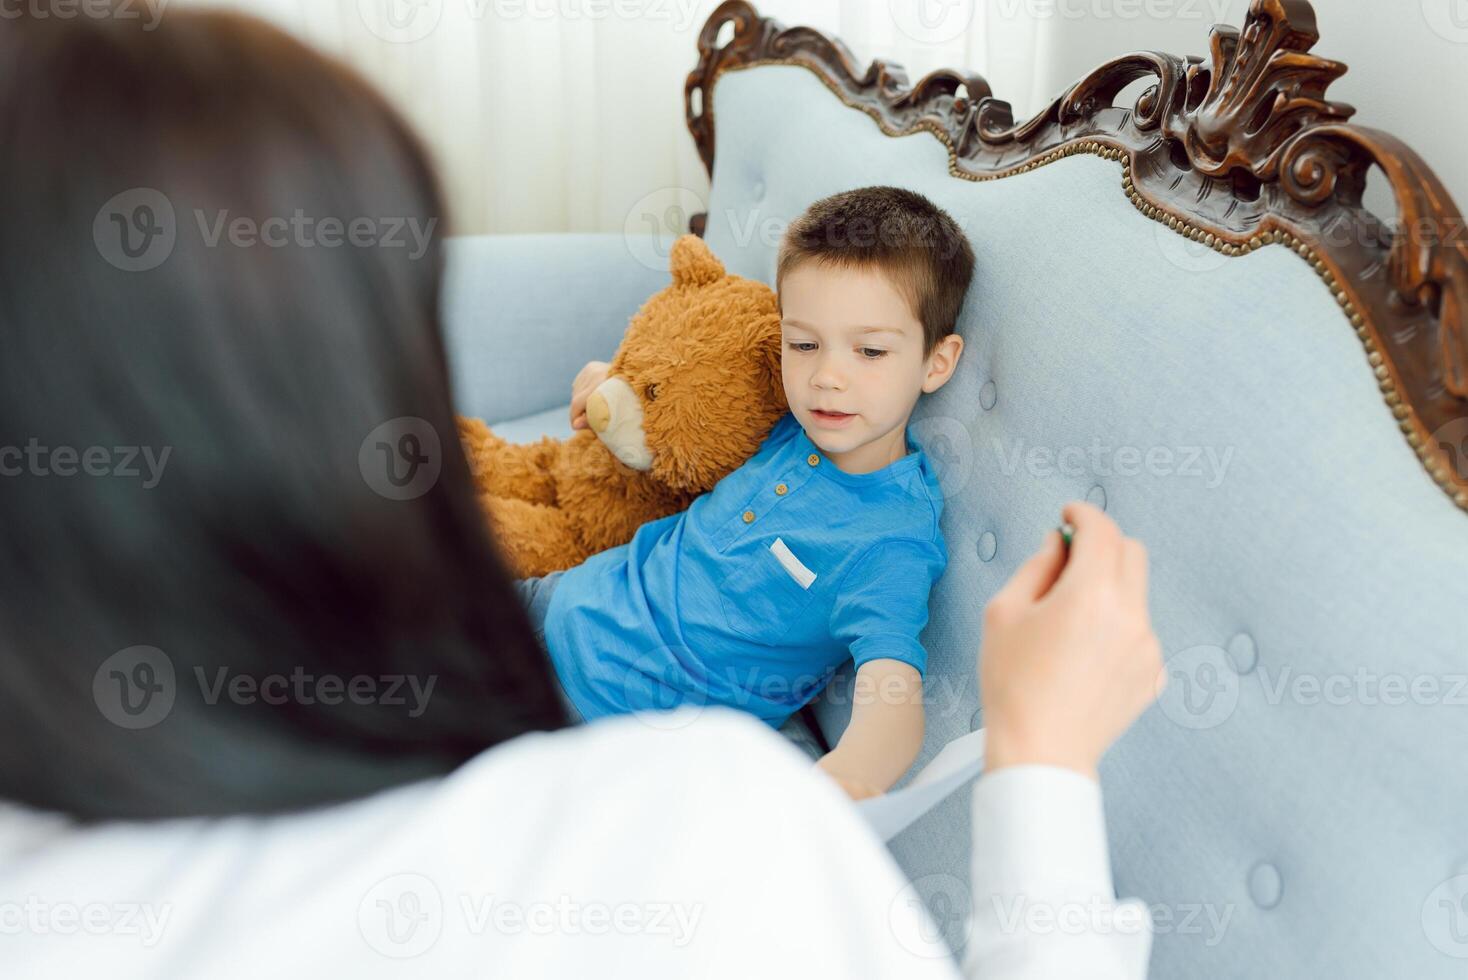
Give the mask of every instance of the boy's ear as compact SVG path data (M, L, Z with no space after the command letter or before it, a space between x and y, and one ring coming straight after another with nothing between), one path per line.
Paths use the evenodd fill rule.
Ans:
M952 377L961 356L964 345L963 338L955 332L941 339L929 356L929 368L922 387L923 393L930 393L939 389Z

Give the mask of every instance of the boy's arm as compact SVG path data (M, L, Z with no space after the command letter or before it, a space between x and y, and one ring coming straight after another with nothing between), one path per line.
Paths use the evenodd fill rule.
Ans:
M921 676L912 665L890 658L877 658L864 663L857 671L851 720L834 749L819 760L817 766L832 776L854 800L882 794L905 774L919 753L924 739L925 724Z

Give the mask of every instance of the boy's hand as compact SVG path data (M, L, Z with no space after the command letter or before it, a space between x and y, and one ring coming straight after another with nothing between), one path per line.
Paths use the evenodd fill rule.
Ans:
M594 360L587 363L580 371L573 382L570 410L571 424L574 431L587 427L586 406L589 395L609 376L609 363Z
M1049 532L1041 550L1022 566L985 608L980 677L986 727L986 767L991 771L1007 765L1042 764L1067 767L1095 779L1100 757L1154 699L1165 683L1160 647L1147 611L1148 565L1146 550L1138 541L1124 537L1111 519L1092 505L1076 502L1065 506L1063 516L1076 528L1067 558L1057 531Z
M844 792L853 800L859 800L881 795L882 791L860 778L834 771L824 765L823 761L816 764L816 768L820 768L841 787Z

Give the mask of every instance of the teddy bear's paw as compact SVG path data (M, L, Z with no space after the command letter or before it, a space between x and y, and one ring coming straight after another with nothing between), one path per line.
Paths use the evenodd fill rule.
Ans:
M552 466L558 451L558 442L548 436L532 444L509 443L494 433L480 420L460 418L458 424L458 431L477 490L482 494L524 500L537 503L552 504L557 500L556 481Z
M490 430L486 423L479 419L459 416L456 420L457 433L472 472L477 480L483 472L490 468L490 463L501 446L505 445L504 441Z
M577 539L570 516L559 508L520 500L489 496L480 497L493 535L516 578L534 577L573 567L588 555Z

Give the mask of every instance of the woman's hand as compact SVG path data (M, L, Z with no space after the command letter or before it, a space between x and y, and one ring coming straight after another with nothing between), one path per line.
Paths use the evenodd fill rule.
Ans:
M588 424L585 410L588 397L609 375L609 363L594 360L587 363L580 371L573 382L570 410L571 423L573 430L586 428Z
M1123 536L1112 519L1089 503L1070 503L1062 513L1075 529L1068 559L1057 531L1051 531L1040 549L986 606L980 672L986 735L986 768L992 771L1007 765L1044 764L1071 768L1095 779L1100 757L1158 695L1165 683L1160 646L1152 629L1147 604L1148 562L1142 543Z

